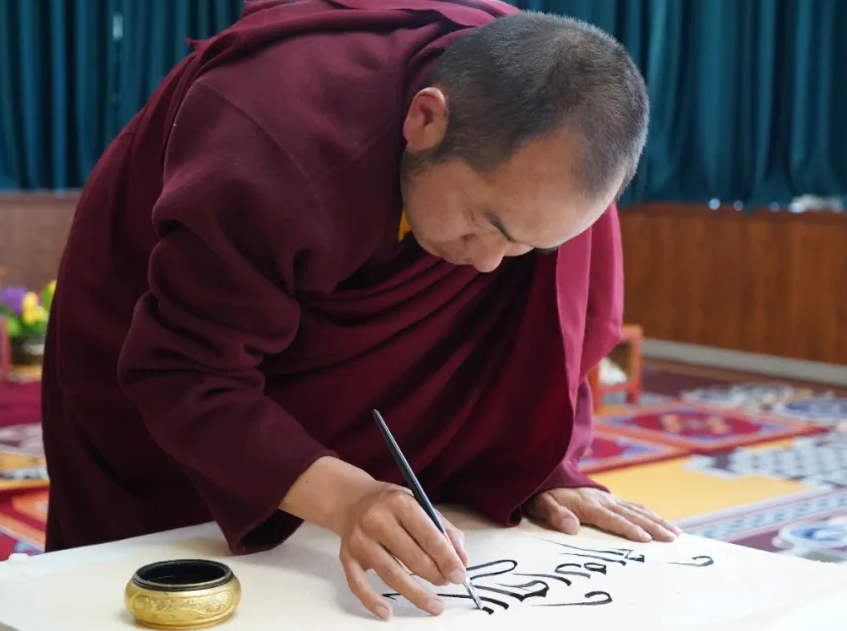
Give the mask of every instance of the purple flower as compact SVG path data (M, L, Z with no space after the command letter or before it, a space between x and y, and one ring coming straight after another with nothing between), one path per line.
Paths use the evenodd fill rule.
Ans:
M22 312L22 304L25 296L28 292L27 288L21 287L9 286L0 288L0 304L8 308L16 315L20 316Z

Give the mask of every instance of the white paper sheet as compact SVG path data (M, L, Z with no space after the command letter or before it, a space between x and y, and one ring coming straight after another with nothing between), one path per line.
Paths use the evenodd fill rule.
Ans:
M577 536L562 535L528 524L509 530L494 527L462 513L446 510L447 517L464 530L471 563L470 575L488 611L475 610L462 587L434 588L445 599L445 612L437 618L417 611L402 598L395 599L391 629L514 629L516 624L528 628L642 629L684 631L751 629L782 631L791 628L842 629L847 615L847 568L771 554L687 536L671 544L637 544L585 529ZM338 539L330 533L307 525L286 543L272 552L242 557L230 557L217 529L209 525L128 541L0 564L0 621L22 631L84 630L93 631L137 628L123 608L123 588L134 571L144 563L175 558L213 558L229 564L243 585L243 597L235 617L217 628L228 631L358 629L387 628L368 613L348 591L338 560ZM374 577L373 584L387 594L391 592ZM784 626L794 616L802 626Z

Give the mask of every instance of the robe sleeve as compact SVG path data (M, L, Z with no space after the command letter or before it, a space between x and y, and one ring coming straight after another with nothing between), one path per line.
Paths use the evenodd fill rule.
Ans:
M623 255L617 206L613 204L591 229L590 285L588 299L585 339L582 355L582 374L586 374L612 351L621 338L621 329L623 318L624 294ZM593 487L608 492L608 488L595 482L579 470L579 462L590 446L593 436L593 406L591 389L587 379L582 380L577 393L571 441L565 458L554 470L538 491L561 488Z
M265 356L284 352L297 332L300 310L292 295L295 291L295 262L308 258L307 246L320 232L317 217L307 183L292 158L253 119L210 88L197 84L191 89L176 119L165 157L163 188L152 215L159 238L149 262L149 291L139 300L118 364L120 384L136 404L154 441L182 466L236 554L275 547L300 525L300 521L277 508L294 481L319 457L336 455L317 442L296 419L264 393L264 377L259 367Z
M586 487L597 488L608 492L608 488L594 481L580 471L579 462L589 447L592 439L593 407L591 392L588 381L584 380L578 389L571 441L565 459L558 465L537 492L560 488L573 488Z

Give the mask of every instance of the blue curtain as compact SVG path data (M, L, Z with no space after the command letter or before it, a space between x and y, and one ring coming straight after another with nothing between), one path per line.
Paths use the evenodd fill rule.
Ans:
M118 127L123 127L142 106L164 77L188 52L187 39L205 39L234 23L241 14L244 3L240 0L121 0L118 21L121 26L121 67L117 111Z
M847 0L511 0L518 7L570 15L595 24L619 38L634 57L648 82L653 108L650 138L641 169L623 203L653 200L704 201L715 198L752 204L783 203L800 194L847 197L847 117L843 113L847 99L847 48L842 41L847 29ZM242 0L0 0L0 189L63 189L80 187L107 143L143 104L165 74L186 54L186 38L202 39L234 22L242 12Z
M240 15L244 3L239 0L0 0L0 190L64 190L81 187L106 145L135 114L168 71L187 53L187 39L202 39L231 25Z
M802 194L838 197L847 195L847 46L843 45L847 27L847 3L843 0L518 0L512 3L522 8L569 15L597 25L617 37L630 51L646 78L652 102L651 130L641 170L623 201L668 200L702 202L715 198L751 204L785 203Z
M29 0L3 0L0 4L0 189L63 189L79 185L85 178L114 128L114 121L109 120L109 98L114 93L116 48L109 34L115 0L77 0L73 2Z

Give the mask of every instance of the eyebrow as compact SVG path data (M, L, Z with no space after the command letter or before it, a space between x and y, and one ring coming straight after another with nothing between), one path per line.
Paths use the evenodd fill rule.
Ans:
M514 239L503 224L500 218L493 211L489 210L485 213L489 220L501 233L506 239L508 241L512 243L520 243ZM556 252L561 246L558 246L550 248L542 248L530 246L536 251L547 254Z

